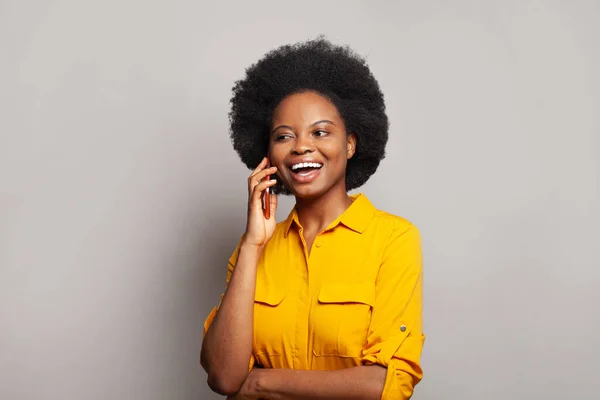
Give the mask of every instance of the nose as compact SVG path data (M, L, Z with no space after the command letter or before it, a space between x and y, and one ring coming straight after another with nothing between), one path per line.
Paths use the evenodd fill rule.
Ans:
M295 145L291 151L295 154L305 154L314 151L314 147L312 141L311 134L299 134L296 140Z

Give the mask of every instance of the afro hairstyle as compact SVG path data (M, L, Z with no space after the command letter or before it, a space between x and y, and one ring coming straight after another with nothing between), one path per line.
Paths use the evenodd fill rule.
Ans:
M246 69L245 78L235 82L229 115L230 135L234 148L248 169L254 169L267 154L272 115L277 105L290 94L313 91L329 99L337 108L348 132L357 135L356 153L348 161L346 172L346 189L351 190L362 186L377 169L385 154L389 124L385 109L384 97L376 80L367 66L365 59L355 53L347 46L335 46L321 35L315 39L290 45L285 45L270 51L260 60ZM279 181L272 189L273 193L291 194Z

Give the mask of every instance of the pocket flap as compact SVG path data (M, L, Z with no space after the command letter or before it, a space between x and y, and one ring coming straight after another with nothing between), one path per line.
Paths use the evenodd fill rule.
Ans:
M372 307L374 305L375 297L375 287L373 283L369 282L359 282L355 283L326 284L322 286L318 298L319 302L324 303L359 303L366 304Z
M255 292L255 301L269 305L274 306L278 305L282 301L285 296L286 292L284 288L276 286L261 285L257 285Z

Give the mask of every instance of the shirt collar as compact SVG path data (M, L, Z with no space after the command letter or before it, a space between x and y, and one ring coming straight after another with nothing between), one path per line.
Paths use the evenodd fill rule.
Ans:
M326 229L327 230L332 229L340 223L350 229L362 234L368 226L376 210L374 206L364 194L358 193L349 196L353 201L346 211L330 224ZM286 238L291 227L295 223L298 227L300 225L296 208L294 206L284 223L285 230L284 235Z

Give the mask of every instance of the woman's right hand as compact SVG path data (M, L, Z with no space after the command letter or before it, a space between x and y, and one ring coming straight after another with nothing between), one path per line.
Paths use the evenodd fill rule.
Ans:
M267 164L266 156L248 178L248 210L247 223L244 242L247 244L261 247L265 245L272 236L274 232L276 224L275 216L277 207L277 195L270 193L270 218L265 218L262 203L262 195L266 188L274 186L276 182L276 179L266 180L266 175L274 175L277 170L277 167L266 168Z

